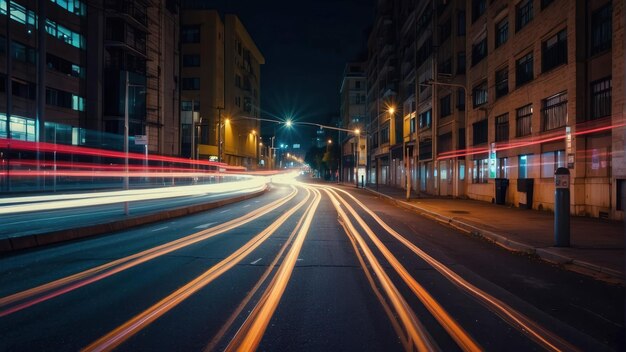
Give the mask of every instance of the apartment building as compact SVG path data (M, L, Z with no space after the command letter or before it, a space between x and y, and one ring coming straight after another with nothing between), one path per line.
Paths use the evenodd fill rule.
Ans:
M127 86L129 91L129 135L147 135L149 152L170 155L179 155L179 144L177 131L179 126L177 81L178 69L178 7L175 1L68 0L25 0L0 3L0 15L4 21L0 30L0 71L12 84L3 83L0 100L0 135L18 139L119 149L123 146L125 103ZM118 138L109 137L106 133L117 134ZM126 85L127 72L130 81Z
M397 179L391 173L395 168L392 162L397 163L402 157L402 114L397 102L399 75L397 69L398 62L397 57L397 1L382 0L378 2L376 18L368 39L367 80L367 104L368 120L366 129L368 136L368 183L374 183L398 185L394 183Z
M468 161L470 168L466 194L471 198L492 202L496 196L494 184L496 178L509 179L509 186L504 198L505 203L529 208L550 210L554 208L554 172L557 167L566 167L570 170L571 212L577 215L623 219L624 170L623 89L624 61L623 2L602 0L583 1L549 0L496 1L474 0L469 8L466 51L472 55L468 63L467 86L472 92L467 121Z
M183 154L191 157L225 162L232 165L238 165L253 169L258 167L260 135L260 117L260 65L264 64L264 58L244 26L236 15L227 14L223 17L215 10L209 9L205 3L191 1L183 4L181 35L183 61L182 74L182 95L181 99Z
M70 143L72 139L72 128L79 126L81 118L85 115L86 48L85 28L80 24L85 21L87 13L87 5L81 1L65 2L34 0L30 1L4 1L0 3L0 72L2 76L0 90L0 138L12 138L31 141L42 140Z
M340 88L340 118L339 127L350 130L359 130L359 134L349 133L339 133L346 137L337 142L341 142L341 177L344 182L356 182L357 178L365 177L365 169L367 157L366 150L367 141L365 127L365 122L367 114L366 109L366 94L365 63L361 62L349 63L345 66L342 82Z
M452 1L380 1L375 22L368 40L367 80L368 84L368 128L370 132L370 181L402 187L408 186L404 172L409 169L411 189L427 194L470 198L528 208L550 210L554 208L554 172L557 167L567 167L571 174L571 210L573 214L616 219L624 219L626 160L624 142L624 27L623 2L604 0L577 1L557 0L482 0ZM506 192L497 194L496 186L507 184Z

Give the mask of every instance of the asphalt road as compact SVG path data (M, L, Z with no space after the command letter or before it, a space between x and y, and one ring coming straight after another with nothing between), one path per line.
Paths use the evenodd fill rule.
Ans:
M167 351L239 350L300 351L489 350L624 350L624 290L505 250L386 203L363 191L333 186L275 183L270 191L260 197L195 215L104 236L27 251L0 258L0 351L72 351L76 350Z

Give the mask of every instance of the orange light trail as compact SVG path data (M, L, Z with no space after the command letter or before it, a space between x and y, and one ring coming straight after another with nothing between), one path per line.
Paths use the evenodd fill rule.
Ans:
M426 253L389 226L372 211L356 198L344 190L330 187L346 195L367 213L391 235L408 248L419 257L428 263L452 283L466 291L473 297L493 311L510 325L527 334L535 341L547 349L553 351L577 351L578 349L551 332L545 329L505 303L468 282L449 268Z
M125 341L169 311L198 291L232 268L250 254L263 243L298 210L309 200L310 192L296 207L291 208L264 230L255 236L245 244L230 255L190 282L186 284L157 303L102 337L83 349L83 351L107 351L115 348ZM299 242L296 238L294 246Z
M4 297L0 299L0 318L35 305L118 273L174 251L199 242L218 235L250 222L284 205L297 194L295 187L288 196L277 200L267 205L253 211L241 217L213 227L164 244L84 271L61 279ZM11 306L14 302L19 304Z

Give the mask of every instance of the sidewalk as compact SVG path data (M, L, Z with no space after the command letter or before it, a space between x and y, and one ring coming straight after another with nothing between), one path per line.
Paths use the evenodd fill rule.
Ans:
M531 254L570 270L575 271L614 283L624 283L624 244L626 233L625 223L584 217L571 217L570 228L570 247L554 247L554 214L544 211L528 210L473 200L455 199L422 195L418 198L416 193L412 191L410 201L406 202L406 190L388 186L379 185L377 193L375 184L365 189L386 198L403 207L414 210L421 214L469 233L488 239L509 250ZM344 185L355 187L351 183Z

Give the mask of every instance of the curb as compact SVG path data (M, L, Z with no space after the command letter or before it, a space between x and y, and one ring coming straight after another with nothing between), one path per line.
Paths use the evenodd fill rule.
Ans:
M613 279L623 282L624 276L621 272L594 264L572 258L544 248L536 248L529 245L514 241L502 235L480 228L457 219L448 217L392 197L388 195L366 188L364 189L368 191L388 200L400 207L414 211L420 215L453 227L466 233L486 239L507 250L520 253L534 255L547 262L558 265L563 268L570 266L578 267L585 270L577 272L589 275L587 271L594 272L591 274L600 274L608 276Z
M20 250L29 249L52 244L95 236L140 226L160 221L186 216L253 198L261 195L268 191L269 187L266 185L263 189L248 194L201 204L196 204L167 210L155 213L137 216L111 222L81 227L16 237L0 239L0 254L5 254Z

